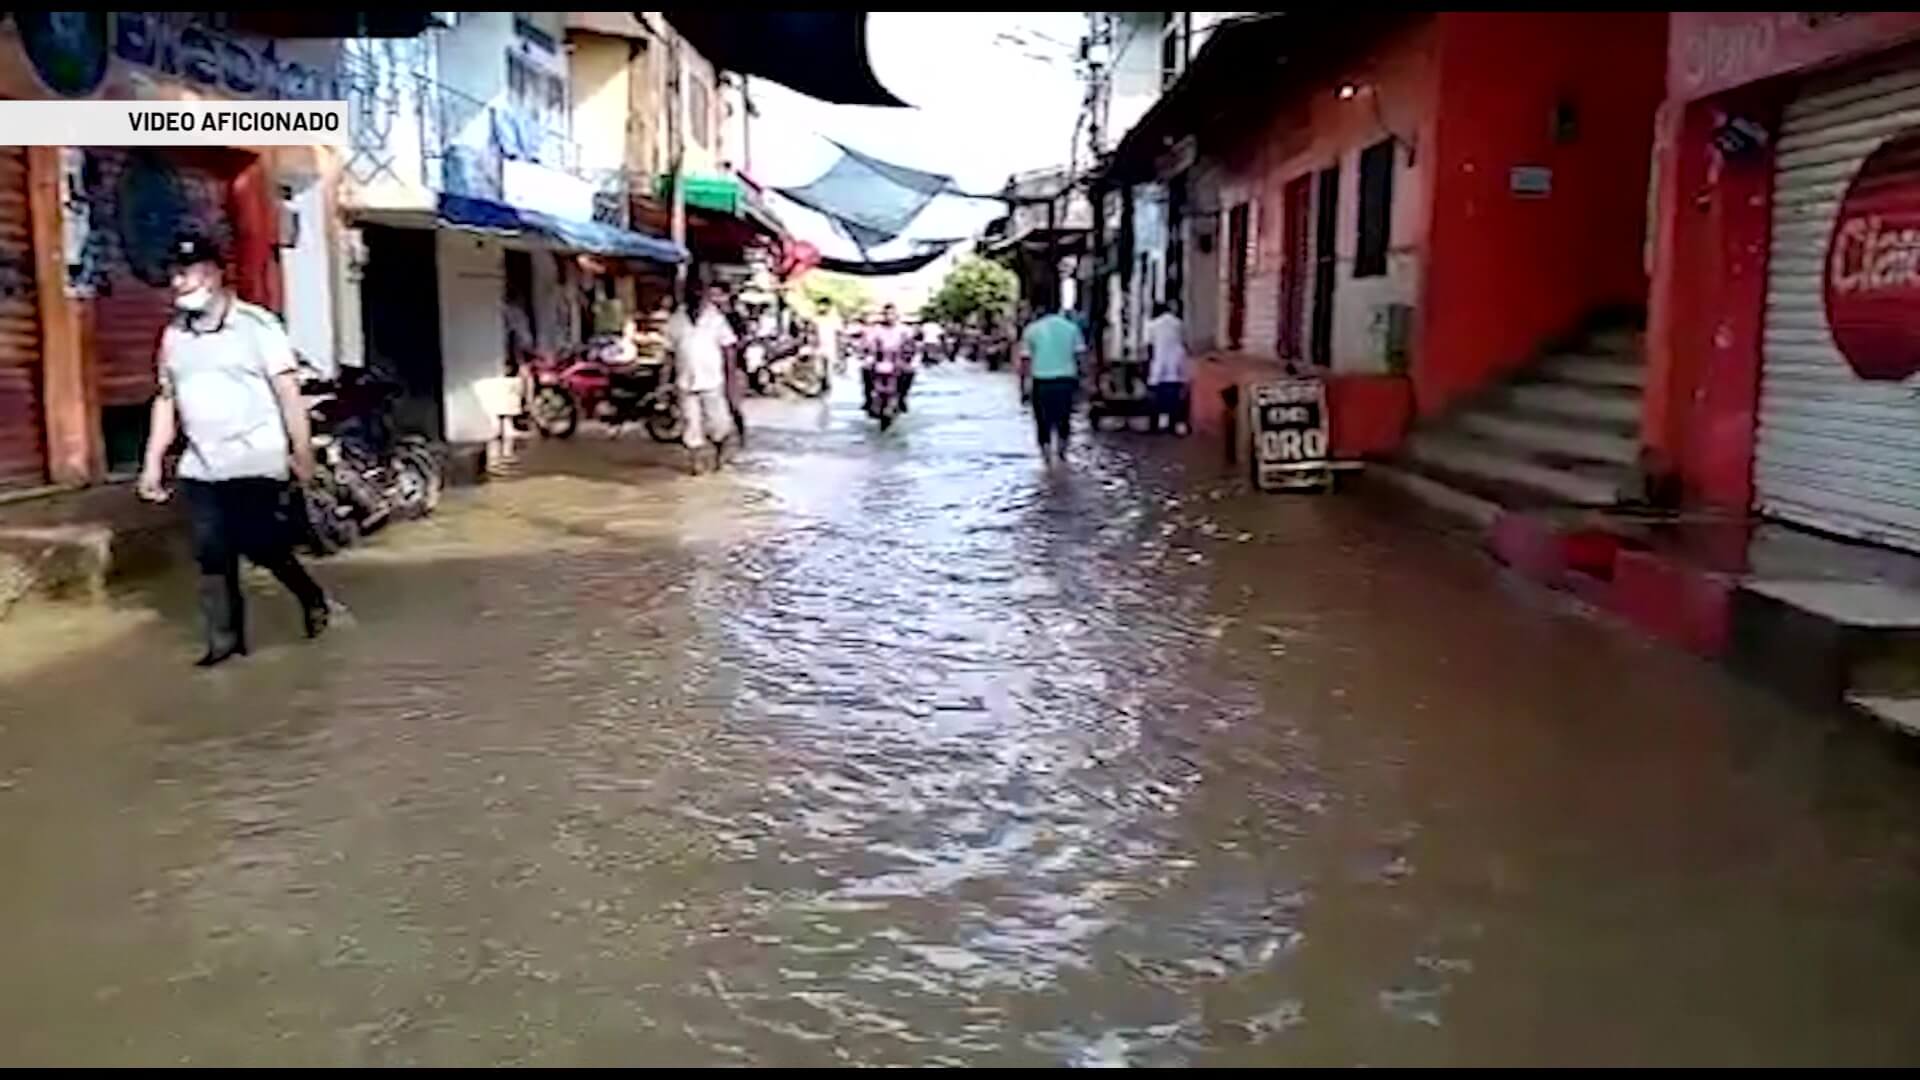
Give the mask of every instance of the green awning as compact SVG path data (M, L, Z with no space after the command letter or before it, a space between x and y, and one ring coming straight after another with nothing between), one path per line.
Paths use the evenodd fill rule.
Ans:
M691 174L684 178L684 199L688 207L714 212L750 221L771 235L784 235L784 227L756 190L733 175L707 175ZM656 181L656 191L663 201L671 195L671 176L661 175Z

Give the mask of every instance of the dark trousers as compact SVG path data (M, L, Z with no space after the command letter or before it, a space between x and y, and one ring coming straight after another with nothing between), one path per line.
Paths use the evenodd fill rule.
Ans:
M1189 426L1189 401L1186 384L1182 382L1162 382L1151 384L1150 393L1156 428L1166 425L1177 428Z
M1032 406L1038 440L1043 451L1052 445L1056 439L1063 452L1068 442L1071 417L1079 385L1079 379L1075 377L1035 378L1032 382Z
M218 649L245 644L244 603L240 584L239 561L242 555L273 574L308 611L326 606L325 593L295 558L289 508L295 493L288 483L266 477L217 481L181 480L179 485L189 517L194 557L200 571L199 600L209 645Z

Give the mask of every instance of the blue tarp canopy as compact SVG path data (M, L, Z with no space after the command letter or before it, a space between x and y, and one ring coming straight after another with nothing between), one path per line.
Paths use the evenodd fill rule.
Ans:
M668 264L684 263L688 258L685 248L668 240L599 222L573 220L478 197L442 193L438 199L437 216L443 223L457 227L543 236L567 249L614 257L640 258Z

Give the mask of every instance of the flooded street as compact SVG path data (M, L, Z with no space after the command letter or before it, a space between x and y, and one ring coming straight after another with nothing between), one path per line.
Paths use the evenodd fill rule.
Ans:
M1920 1052L1920 761L1865 727L1804 713L1509 578L1464 542L1411 524L1366 498L1249 496L1208 447L1103 435L1065 471L1041 468L1010 377L944 369L922 378L911 416L883 436L851 401L754 403L752 441L734 474L688 479L640 435L546 449L521 478L452 496L440 516L317 567L356 621L308 647L285 598L255 578L255 656L207 674L187 668L197 645L183 580L125 597L124 611L160 610L0 675L0 1026L7 1064L1137 1064L1910 1063Z

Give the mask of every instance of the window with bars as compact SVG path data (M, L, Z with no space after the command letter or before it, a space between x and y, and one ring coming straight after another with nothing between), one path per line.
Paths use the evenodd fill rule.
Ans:
M1360 155L1357 229L1358 233L1353 274L1355 278L1382 276L1387 273L1387 259L1391 238L1391 217L1396 142L1390 137L1365 148Z

